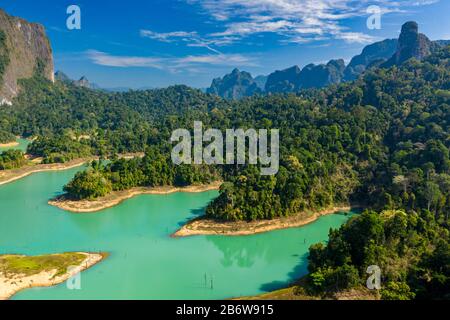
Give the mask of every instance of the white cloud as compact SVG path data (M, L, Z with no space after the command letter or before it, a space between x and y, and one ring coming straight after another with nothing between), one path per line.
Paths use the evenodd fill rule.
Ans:
M219 65L224 66L237 66L235 67L244 66L257 66L256 62L249 58L240 54L218 54L216 55L205 55L193 56L193 55L182 58L177 58L174 62L180 66L182 65L199 64Z
M223 25L224 30L208 35L216 41L222 37L233 37L233 42L257 33L275 33L285 37L280 42L307 42L319 35L342 40L348 42L362 43L375 40L366 34L351 32L342 25L342 20L354 17L367 17L367 8L371 5L379 5L383 13L394 12L405 12L408 7L427 5L435 3L440 0L381 0L375 1L367 0L243 0L184 0L188 3L199 6L206 13Z
M167 43L178 41L181 41L187 44L187 46L194 47L202 47L207 49L217 54L222 54L219 50L212 47L213 45L217 45L215 41L210 39L204 39L197 34L199 33L195 32L178 31L165 33L159 33L154 31L148 30L140 30L140 36ZM229 43L229 40L225 39L221 39L217 43L218 46L224 43Z
M362 33L354 32L341 32L336 35L336 38L344 41L348 43L362 43L362 44L374 42L375 38L371 36Z
M115 67L120 67L124 68L129 67L138 67L162 69L172 72L178 72L184 70L197 70L196 68L208 66L226 66L241 67L258 66L256 59L253 57L244 56L240 54L221 54L199 55L191 55L183 57L149 57L127 56L118 56L95 50L88 50L86 53L87 57L95 64L104 66Z
M89 59L94 63L98 65L116 67L146 67L162 69L163 65L164 59L152 57L144 57L122 56L114 56L100 51L94 50L88 50L86 53Z
M152 39L165 42L170 42L181 39L187 41L191 38L197 36L197 33L195 32L178 31L165 33L160 33L149 30L141 30L140 33L142 37L146 37Z

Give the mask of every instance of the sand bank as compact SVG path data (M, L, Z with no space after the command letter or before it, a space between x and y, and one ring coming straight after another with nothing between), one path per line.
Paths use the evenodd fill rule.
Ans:
M5 144L0 144L0 148L10 148L15 147L19 145L19 143L14 141L15 142L3 143Z
M0 270L0 300L4 300L8 299L21 290L36 287L47 287L59 284L63 282L98 263L106 257L106 254L92 253L86 253L80 252L80 254L84 254L87 258L81 263L62 275L56 276L58 270L43 271L39 273L31 275L18 274L10 275L12 274L5 275Z
M149 194L158 195L165 195L177 192L196 193L214 190L218 190L223 182L217 182L207 185L195 185L181 188L177 187L140 187L122 191L115 191L104 197L94 200L79 200L81 201L67 199L64 195L49 201L48 203L61 209L76 213L91 213L100 211L117 205L126 200L139 195Z
M224 222L202 217L193 220L185 225L171 236L175 237L182 237L200 235L215 235L238 236L250 235L272 231L282 229L298 227L311 223L315 221L322 216L342 212L347 212L353 209L349 206L341 206L327 209L316 212L302 212L294 216L279 218L271 220L264 220L248 222L243 221L235 222Z
M34 173L50 171L58 171L71 169L80 166L93 159L77 159L61 164L62 163L48 164L31 164L17 169L5 170L0 170L0 185L4 185L25 177Z

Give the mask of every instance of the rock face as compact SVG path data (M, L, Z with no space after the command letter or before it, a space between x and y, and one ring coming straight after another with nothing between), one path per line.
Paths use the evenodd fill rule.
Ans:
M329 61L326 65L324 64L318 65L310 64L306 66L301 70L296 66L290 68L282 71L277 71L269 75L266 86L266 91L271 93L294 92L302 89L317 88L321 88L346 81L353 81L367 69L374 66L378 66L383 63L393 55L396 51L398 41L394 39L388 39L383 41L375 43L365 47L360 55L355 56L347 67L342 59Z
M366 70L370 66L378 64L387 60L393 56L396 51L398 43L398 39L386 39L386 40L374 43L365 47L362 52L362 53L352 58L344 73L345 73L344 77L345 81L350 81L354 80Z
M73 80L63 72L61 71L57 71L54 76L56 81L60 81L65 83L67 84L71 84L76 86L90 89L95 90L100 90L99 86L95 84L90 82L85 76L82 77L78 80ZM129 89L125 90L126 91Z
M277 71L269 75L266 85L266 92L271 93L294 92L302 89L317 88L321 88L332 84L336 84L341 82L343 78L345 67L345 62L341 59L339 60L332 60L325 65L324 64L318 65L310 64L306 66L301 70L298 66L294 66L288 69L281 71Z
M94 89L96 86L90 83L88 79L84 76L78 80L73 82L76 86L85 88Z
M20 18L10 16L0 9L0 104L10 104L11 99L17 95L19 90L17 80L32 77L36 72L49 80L54 81L53 59L51 47L43 26L38 24L28 22Z
M422 59L437 49L450 44L450 40L430 41L425 35L418 33L418 24L415 22L408 22L403 25L399 39L388 39L366 46L359 55L353 57L347 68L343 60L332 60L326 64L322 64L318 65L310 64L301 69L297 65L284 70L272 72L268 77L257 77L254 80L261 89L265 81L265 86L263 90L267 93L288 93L311 88L321 88L330 85L357 79L362 73L371 68L382 67L390 67L394 65L399 65L412 58Z
M279 71L275 71L275 72L269 75L266 83L265 90L268 93L281 93L294 92L298 89L299 85L299 78L301 71L298 66L294 66L284 70Z
M231 74L227 74L222 78L217 78L213 80L211 87L207 89L207 93L211 94L215 94L222 97L226 99L238 99L256 94L261 92L257 84L252 77L250 73L246 72L242 72L237 69L234 69Z
M260 89L262 91L266 90L265 89L265 86L267 82L268 76L261 75L256 77L255 76L254 80L257 85Z
M418 23L411 21L406 23L402 27L401 33L398 42L398 46L396 51L392 57L384 64L381 66L386 67L396 65L400 65L411 58L415 58L420 60L430 54L432 49L434 45L426 36L418 32Z
M59 81L67 83L71 83L73 81L63 72L58 70L55 74L54 77L55 81Z
M299 85L298 89L321 88L332 84L336 84L342 82L343 75L345 68L345 62L341 59L337 60L333 60L329 61L326 65L317 65L311 64L307 66L302 70L300 74Z

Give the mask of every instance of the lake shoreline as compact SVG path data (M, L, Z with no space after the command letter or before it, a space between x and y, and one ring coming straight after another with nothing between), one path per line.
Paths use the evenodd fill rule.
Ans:
M164 187L138 187L126 190L113 192L104 197L94 200L72 200L68 199L63 195L47 202L48 204L73 213L95 213L118 205L124 201L140 195L166 195L178 192L191 193L199 193L209 191L218 190L223 182L219 181L206 185L195 185L184 187L174 187L170 186Z
M51 287L60 284L81 272L90 268L102 261L107 257L107 253L97 253L77 252L86 255L86 259L77 266L64 274L60 276L55 276L57 271L55 270L45 271L29 276L18 274L12 277L7 277L0 273L0 300L8 300L20 291L30 288L39 287Z
M17 141L13 141L15 142L12 142L0 144L0 148L7 148L19 146L19 143Z
M58 171L62 171L71 169L79 167L86 164L91 161L97 160L97 162L100 158L96 156L81 158L76 159L63 163L59 163L45 164L39 163L29 164L20 168L5 170L0 170L0 186L7 184L26 177L32 174L41 172ZM131 153L129 154L124 154L118 155L118 158L129 159L136 157L142 157L145 155L142 153Z
M28 165L20 168L8 170L0 170L0 186L10 183L28 176L35 173L53 171L60 171L67 170L81 166L90 161L94 160L94 158L84 158L70 161L65 163L43 164L38 164Z
M343 212L347 212L360 207L358 206L342 205L344 206L337 206L315 212L309 211L302 212L290 217L277 218L272 220L266 220L247 222L243 221L233 222L225 222L207 218L204 216L197 218L189 222L170 236L175 237L186 237L204 235L244 236L258 234L277 230L300 227L314 222L323 216Z

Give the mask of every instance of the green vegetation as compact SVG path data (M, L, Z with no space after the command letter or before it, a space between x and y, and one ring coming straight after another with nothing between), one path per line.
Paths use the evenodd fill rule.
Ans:
M47 271L57 270L55 276L60 276L67 272L67 267L79 265L86 259L86 255L79 253L63 253L65 254L60 254L37 256L30 256L8 255L0 256L0 272L6 276L23 275L29 276L41 273L42 272Z
M2 83L3 76L10 61L9 56L9 52L6 41L7 41L6 34L1 29L0 32L0 83Z
M16 141L16 137L12 134L8 132L0 130L0 144L2 144L14 142Z
M92 147L84 140L79 141L66 135L66 136L39 137L28 146L27 153L43 158L42 163L48 164L51 163L64 163L74 159L87 157L92 155Z
M309 288L320 294L362 286L367 264L380 265L383 273L383 289L380 294L386 299L441 298L448 297L449 256L450 170L450 106L448 93L450 89L450 47L445 47L422 61L410 60L399 67L371 69L356 81L317 90L303 91L297 94L254 97L237 101L226 101L183 86L177 86L164 89L110 94L77 87L59 82L55 84L36 78L21 82L24 89L11 107L0 108L0 130L23 136L41 136L29 148L30 153L44 157L47 162L61 162L88 155L113 156L112 163L106 164L95 162L87 172L78 174L64 189L75 199L93 199L114 190L123 190L138 186L186 185L224 179L219 197L210 204L206 212L211 217L223 220L258 220L292 215L304 210L315 210L348 203L356 203L371 209L331 234L329 244L311 247ZM262 177L257 165L231 165L218 167L198 166L174 166L170 160L170 133L177 128L192 128L194 121L202 121L207 128L253 128L280 129L280 170L276 176ZM115 153L146 151L144 159L114 160Z
M356 82L328 88L320 91L305 91L299 96L277 96L244 100L233 111L231 126L250 127L250 122L256 127L280 128L280 141L281 163L279 173L274 177L262 177L256 169L249 166L241 168L231 167L225 168L225 178L229 183L223 186L220 196L208 208L207 213L212 217L229 220L250 220L294 214L305 209L315 210L344 203L355 202L378 210L402 208L413 211L425 208L435 214L436 218L447 221L450 209L449 185L450 161L449 157L450 135L449 118L450 110L449 101L445 96L433 94L440 88L448 88L450 46L422 62L411 60L400 68L378 69L368 72Z
M19 168L25 165L26 165L27 161L24 156L24 152L17 150L8 150L1 153L0 154L0 170L5 170Z
M426 210L422 210L418 213L414 212L407 213L400 210L392 210L379 213L372 211L366 211L360 216L353 219L338 230L331 230L329 237L329 241L326 245L318 244L310 248L308 286L312 291L328 294L365 284L368 275L366 271L368 266L377 265L381 268L383 287L381 291L382 299L406 300L414 298L429 299L450 298L450 249L448 241L450 236L448 226L439 224L431 213Z
M103 176L100 171L89 170L88 171L78 172L75 176L72 181L67 184L64 188L64 191L68 193L71 197L78 200L85 199L92 200L104 196L108 194L112 191L112 183Z
M130 160L120 159L113 159L112 162L105 165L100 161L93 161L90 167L87 171L81 172L76 174L73 180L68 183L64 188L70 198L81 200L82 199L92 200L106 195L112 191L117 191L126 190L135 187L145 187L173 186L182 187L197 184L208 184L216 180L220 177L214 168L206 166L190 166L186 165L178 166L173 165L169 157L164 156L155 149L149 149L143 158L135 158Z

